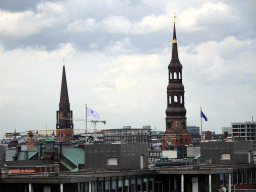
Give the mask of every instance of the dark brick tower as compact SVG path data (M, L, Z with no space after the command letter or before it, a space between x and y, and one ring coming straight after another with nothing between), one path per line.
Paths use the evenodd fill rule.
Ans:
M167 87L167 99L166 120L166 131L162 139L162 145L163 149L168 149L170 145L175 146L173 147L189 145L191 142L191 135L187 132L186 117L186 110L184 104L184 87L182 83L182 66L179 60L178 55L177 40L176 36L175 23L174 24L173 38L172 53L172 58L170 63L168 67L169 75L169 83Z
M70 106L68 94L67 84L66 80L65 67L64 60L63 62L63 68L62 79L61 90L59 107L59 111L57 111L57 116L56 114L57 119L56 128L56 136L61 139L69 139L67 140L73 139L73 122L72 117L73 119L73 114L71 110L70 111Z

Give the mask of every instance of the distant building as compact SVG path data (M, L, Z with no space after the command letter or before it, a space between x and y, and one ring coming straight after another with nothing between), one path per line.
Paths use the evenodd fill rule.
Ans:
M205 140L212 140L212 132L210 131L206 131L205 134Z
M241 122L231 123L232 127L232 137L238 140L253 141L253 148L256 149L256 122L254 121L249 121L247 122Z
M211 131L207 130L209 131L202 131L202 136L203 140L212 140L215 136L215 131Z
M150 142L151 128L150 126L143 126L143 128L131 128L131 126L124 126L123 129L109 129L100 131L104 134L103 135L104 143L148 143Z
M200 132L200 128L197 126L187 126L187 130L189 134L190 132L191 136L191 144L193 144L193 146L197 146L200 145L201 137Z
M222 127L222 134L225 134L223 133L227 131L229 136L233 135L232 134L232 127Z
M197 126L187 126L187 130L189 134L190 133L192 135L200 135L200 128Z

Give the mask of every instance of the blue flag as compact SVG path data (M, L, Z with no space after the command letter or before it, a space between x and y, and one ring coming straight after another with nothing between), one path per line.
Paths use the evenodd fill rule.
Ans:
M201 112L201 117L205 119L205 121L208 121L207 117L206 117L202 111Z
M87 117L93 117L100 118L100 116L98 112L87 107Z

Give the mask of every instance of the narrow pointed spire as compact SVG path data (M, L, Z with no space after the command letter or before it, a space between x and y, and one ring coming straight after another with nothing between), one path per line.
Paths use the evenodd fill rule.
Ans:
M65 69L65 64L63 60L63 66L62 81L61 87L60 102L60 110L69 110L70 106L69 102L68 91L66 78Z
M172 60L178 60L179 59L178 56L177 39L176 36L175 21L174 23L173 38L172 54Z

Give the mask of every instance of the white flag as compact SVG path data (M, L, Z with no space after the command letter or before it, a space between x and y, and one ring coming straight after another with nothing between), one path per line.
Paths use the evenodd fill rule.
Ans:
M100 118L100 116L98 112L87 107L87 117L93 117Z

